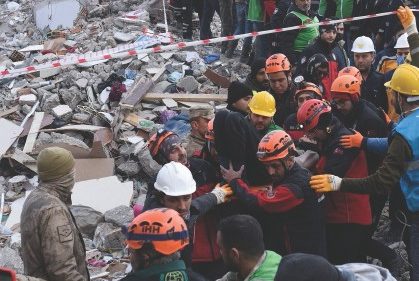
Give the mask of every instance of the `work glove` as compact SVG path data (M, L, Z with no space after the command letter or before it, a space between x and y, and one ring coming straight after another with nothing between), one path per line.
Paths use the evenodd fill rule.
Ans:
M413 34L418 32L416 25L416 20L414 15L410 7L406 6L407 7L400 6L398 10L397 11L397 15L406 33L409 35Z
M340 145L344 148L360 148L362 144L363 139L364 137L357 131L353 131L356 133L352 135L347 135L340 137Z
M340 188L342 180L341 178L333 175L327 174L323 174L325 175L316 175L311 177L310 182L309 182L311 187L315 192L320 193L335 191L341 190L340 189Z
M226 184L222 186L219 184L217 184L215 188L210 192L215 195L217 199L217 204L221 204L225 202L229 201L233 193L232 189Z

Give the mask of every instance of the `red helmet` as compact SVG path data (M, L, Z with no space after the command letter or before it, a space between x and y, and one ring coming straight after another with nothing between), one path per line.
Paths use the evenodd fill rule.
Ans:
M270 73L282 72L291 70L291 65L288 59L284 54L279 53L271 56L266 60L266 64L265 73L269 74Z
M292 139L285 131L279 130L274 130L265 135L260 142L258 146L257 157L261 162L265 162L282 159L286 158L288 156L292 156L296 155L296 151L295 146Z
M331 107L324 101L313 99L305 102L302 105L298 110L297 115L297 120L299 124L303 126L304 131L308 131L314 128L318 125L320 116L324 113L328 113L331 112Z
M344 75L349 75L353 76L359 80L359 82L362 82L362 76L358 68L357 68L353 66L349 66L342 69L338 72L338 77Z
M175 210L164 208L159 208L144 212L139 215L131 222L126 230L126 243L129 248L136 250L141 249L145 243L151 243L156 251L164 255L170 255L182 249L189 244L189 238L187 226L182 218Z

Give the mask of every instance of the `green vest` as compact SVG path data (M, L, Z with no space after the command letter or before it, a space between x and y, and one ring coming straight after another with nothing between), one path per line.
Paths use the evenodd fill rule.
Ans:
M317 25L316 27L310 27L303 29L300 30L296 39L295 39L293 47L294 51L298 52L302 52L310 43L314 39L319 36L319 33ZM301 20L302 24L316 23L320 22L316 16L312 19L309 17L305 15L295 11L290 12L298 17Z
M247 20L252 21L263 22L264 20L264 16L262 6L260 0L250 0L248 4L248 7ZM226 0L222 0L224 1Z
M282 257L276 253L271 251L266 251L266 255L265 258L260 265L252 274L245 279L249 281L255 280L253 281L270 281L274 280L278 267Z
M145 269L130 273L124 278L120 281L164 281L168 280L185 281L189 281L186 271L186 266L182 260L177 260L166 264L160 265L155 265Z

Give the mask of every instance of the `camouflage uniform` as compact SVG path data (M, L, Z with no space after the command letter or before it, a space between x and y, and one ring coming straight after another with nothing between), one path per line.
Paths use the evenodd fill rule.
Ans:
M191 134L189 134L187 138L187 142L184 145L187 152L187 156L189 157L194 156L194 155L197 151L201 152L202 149L205 144L205 139L199 137Z
M37 190L33 191L28 197L24 204L21 216L22 256L26 275L32 276L45 279L49 281L84 281L89 280L89 274L86 265L85 256L85 248L83 240L75 222L74 218L65 204L63 194L53 188L40 186Z

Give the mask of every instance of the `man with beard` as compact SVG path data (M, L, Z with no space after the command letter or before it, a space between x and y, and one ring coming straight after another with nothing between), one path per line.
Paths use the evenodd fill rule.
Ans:
M278 266L281 260L281 256L271 251L265 250L265 246L263 240L263 233L260 225L256 219L247 215L236 215L227 218L221 221L217 235L217 242L220 247L220 251L225 264L231 271L216 281L235 281L244 280L251 281L262 280L266 281L274 279Z
M374 45L372 41L369 37L362 36L355 39L353 44L352 51L354 54L354 59L355 65L359 70L362 76L361 89L361 98L362 98L372 103L377 107L381 107L386 113L388 110L388 104L386 91L384 85L384 75L375 71L372 66L375 59L376 54Z
M75 163L70 151L57 147L51 147L43 150L38 154L37 166L40 182L39 187L30 194L24 204L21 216L22 258L26 275L41 278L50 281L84 281L89 280L89 273L87 268L84 242L76 224L75 220L68 207L72 204L71 199L72 190L74 185Z
M251 90L259 92L260 91L265 91L269 90L269 81L265 71L265 64L266 60L261 58L256 58L253 62L251 66L251 71L244 82Z
M336 37L336 45L333 50L334 55L335 54L337 61L338 65L338 69L341 70L346 67L350 66L350 61L346 51L347 47L344 36L345 28L343 23L338 23L336 26L336 32L337 30Z
M336 25L332 24L328 25L320 26L320 36L314 40L311 44L304 49L302 53L298 65L297 63L296 75L302 75L304 71L307 67L308 61L315 55L321 54L325 56L327 60L328 65L327 74L322 77L320 81L314 83L320 86L319 82L321 82L323 89L323 96L326 100L330 100L330 88L332 83L337 76L338 72L338 66L336 57L333 50L336 46Z
M249 112L248 119L250 122L260 134L260 137L262 137L267 133L274 130L282 130L282 128L274 123L273 117L276 111L275 100L273 96L269 92L264 91L255 93L249 104L250 114Z
M258 146L257 158L264 166L270 177L271 184L258 189L252 188L241 178L241 172L226 171L223 176L228 183L238 201L253 210L260 210L259 218L265 233L265 242L268 248L284 255L297 252L308 253L325 256L326 247L325 243L324 220L323 209L321 205L322 198L318 199L315 194L309 191L308 183L311 173L296 163L294 158L297 154L291 137L284 131L272 131L263 137Z
M189 122L191 126L191 131L187 137L187 141L185 145L188 158L195 155L199 155L205 143L205 134L208 129L208 122L215 116L213 107L209 106L194 106L189 109Z

